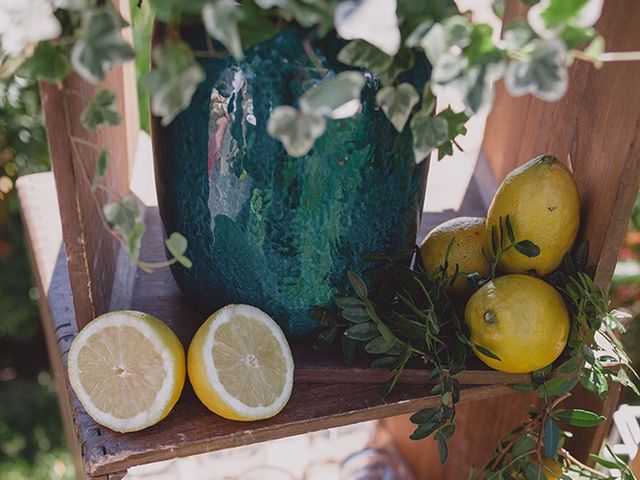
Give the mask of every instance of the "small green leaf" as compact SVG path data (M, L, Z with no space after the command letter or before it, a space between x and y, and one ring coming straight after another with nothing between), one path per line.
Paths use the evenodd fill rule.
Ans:
M516 19L506 24L504 28L503 39L505 47L509 52L513 53L517 52L527 45L532 40L537 36L535 34L527 22L523 19Z
M424 424L429 422L436 417L439 413L439 408L425 408L413 414L410 418L410 422L414 424Z
M107 203L103 208L103 212L106 220L111 228L119 234L123 241L125 249L133 260L137 261L140 252L141 240L146 228L144 223L142 210L138 201L135 197L129 195L118 202Z
M352 297L334 297L334 301L337 307L343 310L346 309L361 307L363 306L363 302L360 299Z
M515 236L509 215L508 214L505 218L505 226L507 234L508 237L510 242L513 243L515 242Z
M52 83L58 83L65 79L71 70L71 66L67 57L60 47L57 47L48 42L40 42L36 48L32 56L27 59L20 67L17 73L21 76L32 78L36 80Z
M418 164L427 159L433 149L437 148L447 141L449 126L447 120L442 117L433 116L429 111L421 110L415 114L411 120L410 124L413 137L413 147L415 162Z
M347 65L361 67L377 73L381 73L387 70L394 61L394 57L388 55L364 40L359 39L350 42L341 49L337 57L338 61Z
M511 61L508 66L505 79L506 86L510 94L517 97L529 93L545 101L557 101L563 97L568 87L568 73L566 65L567 53L564 43L558 40L537 40L532 42L533 50L530 57Z
M108 164L108 153L105 149L101 149L96 163L96 168L94 176L92 183L92 192L95 192L97 190L99 183L105 175Z
M440 425L441 421L438 415L430 420L424 423L419 425L416 429L409 437L412 440L420 440L425 438L431 435Z
M358 323L348 328L344 333L344 335L354 340L363 341L368 341L373 339L379 336L379 333L376 327L373 323Z
M595 413L580 409L560 409L552 412L552 416L557 420L573 426L587 428L595 426L606 420L606 418Z
M586 27L568 26L562 31L561 38L566 45L568 50L578 49L591 42L598 36L597 31L591 27Z
M165 244L167 249L176 260L182 265L187 268L191 268L192 264L191 260L184 255L188 247L188 242L186 238L181 234L177 232L173 232L166 241L165 239Z
M439 457L441 464L445 464L447 462L448 458L448 448L446 439L442 437L441 437L437 439L438 443Z
M372 354L381 354L385 353L391 349L395 345L396 341L389 342L385 340L383 336L378 336L367 343L365 347L365 352Z
M477 344L474 344L475 349L483 355L484 355L497 361L501 361L501 358L492 352L488 349L476 343Z
M338 330L337 326L334 326L321 332L317 337L313 345L314 349L320 350L326 348L332 344L336 337Z
M556 455L559 447L561 435L560 434L560 430L557 424L553 418L549 417L548 416L543 427L543 448L546 459L553 459Z
M590 454L590 459L594 461L594 463L595 463L604 467L608 469L619 469L620 466L615 462L594 454Z
M403 83L395 87L391 86L385 87L378 91L376 98L377 101L391 123L398 132L402 131L414 107L418 102L420 98L418 93L412 85L408 83Z
M434 24L423 38L420 44L423 48L427 57L432 65L436 65L442 55L446 54L455 46L462 48L466 47L470 41L472 26L468 19L460 15L455 15L445 19L440 23Z
M267 131L269 135L281 141L288 155L292 157L300 157L306 155L311 149L316 139L324 133L326 126L326 121L321 115L311 112L306 113L289 106L281 105L272 110L270 117L267 124Z
M161 116L163 125L167 125L182 111L188 107L199 83L204 79L204 71L195 60L192 52L188 45L182 42L167 42L162 45L156 46L153 51L153 56L155 67L145 76L144 81L148 86L151 98L151 109L155 116Z
M573 389L579 380L578 375L567 377L556 377L548 380L538 387L538 395L542 398L564 395Z
M97 83L103 80L107 72L114 66L131 59L135 56L133 49L122 37L121 32L122 25L120 17L110 4L83 11L80 34L71 51L71 64L76 72L91 83Z
M362 73L351 70L339 73L334 77L328 79L306 91L299 99L300 110L305 113L312 113L326 116L337 119L353 116L360 109L360 97L361 91L365 84L365 79Z
M523 240L514 244L515 249L520 253L528 257L535 257L540 254L540 250L538 246L534 243L529 240Z
M121 121L121 116L115 107L116 95L113 91L105 89L98 91L91 101L83 111L80 116L81 124L88 130L93 131L100 127L118 125Z
M395 356L384 356L386 357L377 358L371 362L371 368L377 369L388 370L392 370L397 363L399 359Z
M363 300L366 300L368 296L367 288L364 282L354 271L348 270L347 273L347 277L354 291L358 297Z
M367 322L371 320L366 310L361 306L360 307L356 307L344 309L340 312L341 316L348 321L354 323L358 323Z
M243 54L243 49L238 24L242 16L241 6L232 0L215 0L205 4L202 9L202 14L203 22L207 31L212 37L221 42L236 59L242 58Z
M510 453L515 458L525 454L535 449L536 444L535 440L528 435L529 434L524 433L518 437L514 443Z

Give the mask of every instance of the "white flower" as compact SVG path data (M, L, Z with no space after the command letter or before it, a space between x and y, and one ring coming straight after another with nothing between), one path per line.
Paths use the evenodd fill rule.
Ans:
M530 8L527 17L528 22L534 31L544 39L549 39L553 38L565 27L564 23L557 25L547 25L541 14L550 6L550 0L544 0ZM604 0L588 0L578 11L574 17L570 19L570 24L576 27L592 27L600 17L602 11Z
M339 36L346 40L357 39L363 39L389 55L394 55L399 51L401 39L396 12L397 0L348 0L340 3L335 11L334 20L336 29Z
M51 0L0 0L0 48L10 55L17 55L29 44L58 37L61 33L61 26L54 14L54 9Z

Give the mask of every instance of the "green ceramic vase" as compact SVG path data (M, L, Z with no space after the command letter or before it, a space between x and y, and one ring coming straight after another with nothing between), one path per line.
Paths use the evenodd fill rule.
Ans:
M412 138L408 127L399 135L374 103L379 82L369 74L362 95L362 110L352 118L327 121L327 130L306 156L295 158L288 156L278 141L267 135L266 126L272 108L284 104L296 106L299 95L323 77L302 47L306 31L288 26L269 41L250 47L240 63L230 57L199 59L207 79L199 86L188 109L163 128L154 118L153 137L159 207L166 232L180 231L189 241L187 255L194 263L190 269L175 264L171 270L180 289L206 315L229 303L246 303L260 308L272 316L290 339L310 338L319 327L309 314L315 308L331 305L335 295L348 293L347 270L363 273L368 267L361 255L368 252L392 252L414 246L421 215L427 172L426 162L416 166L411 148ZM313 47L324 68L334 74L346 68L334 58L342 44L332 35ZM419 88L427 78L429 67L425 62L405 76ZM205 48L203 31L190 29L185 39L196 48Z

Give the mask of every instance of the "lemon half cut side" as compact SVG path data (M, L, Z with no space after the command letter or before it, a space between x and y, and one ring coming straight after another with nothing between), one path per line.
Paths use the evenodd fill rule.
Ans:
M128 432L137 431L155 424L167 416L179 398L184 385L186 373L184 349L173 331L162 321L150 315L133 311L116 311L99 316L80 331L72 343L68 357L69 378L72 387L88 414L98 423L118 432Z
M249 421L273 417L283 409L290 397L293 385L294 364L290 349L282 330L270 316L256 307L231 304L217 311L202 325L192 340L188 353L188 374L196 395L208 409L227 419Z

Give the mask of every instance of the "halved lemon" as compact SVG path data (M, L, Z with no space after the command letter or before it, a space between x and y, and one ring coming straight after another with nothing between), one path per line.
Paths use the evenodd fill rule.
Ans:
M259 309L248 305L235 305L231 304L219 310L209 317L196 333L188 350L187 365L189 378L196 394L206 407L222 417L233 420L251 421L273 417L283 409L292 393L294 364L289 346L281 329L271 317Z
M185 381L185 354L182 344L173 332L165 323L150 315L133 311L116 311L99 316L80 331L72 343L68 357L68 367L70 383L88 414L98 423L118 432L138 431L155 424L167 416L179 398Z

